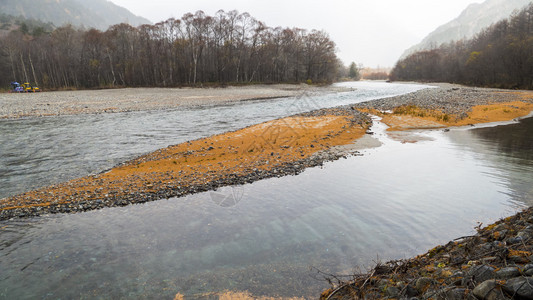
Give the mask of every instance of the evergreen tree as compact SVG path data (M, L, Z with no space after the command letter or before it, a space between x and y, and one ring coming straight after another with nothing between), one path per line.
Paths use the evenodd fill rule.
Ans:
M359 80L360 78L360 76L359 71L355 62L352 62L349 67L349 72L348 77L355 80Z

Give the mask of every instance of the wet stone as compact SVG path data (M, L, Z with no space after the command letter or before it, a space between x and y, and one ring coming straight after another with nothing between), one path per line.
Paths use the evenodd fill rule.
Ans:
M488 300L510 299L503 293L500 286L496 280L486 280L474 288L473 293L474 296L479 299Z
M500 231L505 229L505 224L502 223L497 225L492 229L495 231Z
M503 229L505 230L495 231L494 233L494 237L499 241L504 240L506 237L508 233L508 230L507 230Z
M481 260L484 264L488 264L493 263L493 262L498 260L498 258L493 256L489 256L489 257L482 258Z
M478 246L478 247L482 249L482 250L489 251L493 248L493 243L487 242L489 243L485 243Z
M531 238L531 233L527 231L523 230L525 231L522 231L518 232L517 237L521 237L525 240L527 240Z
M388 287L386 290L387 297L388 296L394 298L398 297L400 290L396 287Z
M516 237L509 238L507 241L508 244L513 245L511 244L516 244L520 243L524 241L524 238L520 236L516 236Z
M382 279L377 282L377 285L380 290L386 289L387 285L388 287L389 281L386 279Z
M529 258L523 256L519 256L515 255L516 256L511 256L507 259L511 262L518 264L525 264L531 262Z
M520 276L520 272L518 268L516 267L506 267L496 272L496 278L498 279L502 279L504 280Z
M449 287L439 290L434 297L436 299L456 300L460 300L464 299L467 292L467 290L463 288Z
M513 298L520 299L533 299L533 278L529 277L516 277L518 278L513 278L507 281L503 288L508 294L513 295Z
M494 279L496 277L496 273L494 268L490 266L486 265L482 265L478 266L474 266L468 271L466 276L463 281L463 285L467 285L470 283L478 283L483 282L490 279Z
M405 295L403 296L408 296L406 297L410 298L414 297L418 295L418 293L417 289L413 286L409 284L405 288Z
M523 274L527 276L533 276L533 264L528 264L524 266L523 270Z
M417 290L423 292L429 288L435 281L435 280L429 277L422 277L418 279L417 278L416 284L415 286Z
M493 247L496 248L500 248L505 246L505 244L503 242L499 241L495 241L493 242L492 243Z

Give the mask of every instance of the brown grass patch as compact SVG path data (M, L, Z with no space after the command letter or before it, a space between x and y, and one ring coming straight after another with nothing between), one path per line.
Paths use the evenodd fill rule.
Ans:
M528 115L533 109L533 104L520 101L515 101L511 102L476 106L472 108L472 112L468 114L467 118L457 121L454 125L466 125L480 123L484 123L506 121L512 120L516 118Z
M533 104L521 101L474 106L470 112L464 117L443 113L442 111L425 109L413 105L396 107L392 113L380 113L383 122L389 126L389 131L393 131L415 129L428 129L441 128L451 126L461 126L474 124L507 121L528 115L533 109Z

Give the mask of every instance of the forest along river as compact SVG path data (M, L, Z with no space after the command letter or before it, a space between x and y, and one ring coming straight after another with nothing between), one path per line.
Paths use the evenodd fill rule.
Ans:
M299 175L264 180L242 186L224 188L216 191L118 208L109 208L84 213L46 216L37 218L0 222L0 298L23 299L91 298L100 296L108 298L172 298L178 293L188 296L197 296L224 291L248 291L254 295L315 297L328 284L317 279L313 267L329 273L344 274L357 271L354 266L363 269L374 261L409 257L423 252L434 246L471 233L479 221L487 224L533 203L533 142L530 137L533 127L533 117L517 123L493 127L427 131L417 133L419 142L405 144L387 137L384 124L378 123L371 128L383 145L377 148L364 150L362 155L327 163L324 167L308 169Z

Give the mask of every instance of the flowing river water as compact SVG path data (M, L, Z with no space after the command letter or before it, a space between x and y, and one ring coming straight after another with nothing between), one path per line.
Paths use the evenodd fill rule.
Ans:
M346 274L363 271L375 261L410 257L455 238L473 233L476 225L495 221L533 203L533 117L520 122L498 126L415 132L417 143L404 143L390 138L385 132L386 126L376 121L372 129L383 146L362 151L364 155L351 157L306 170L301 175L269 179L245 185L178 198L75 214L56 215L0 222L0 299L143 298L171 299L178 293L194 298L224 291L248 291L255 295L316 298L320 290L328 286L317 274L317 269L327 273ZM0 190L3 196L108 168L125 159L171 144L237 128L304 110L357 102L413 91L423 87L414 85L390 85L382 83L347 83L358 90L341 94L252 102L184 110L0 121L1 151Z

